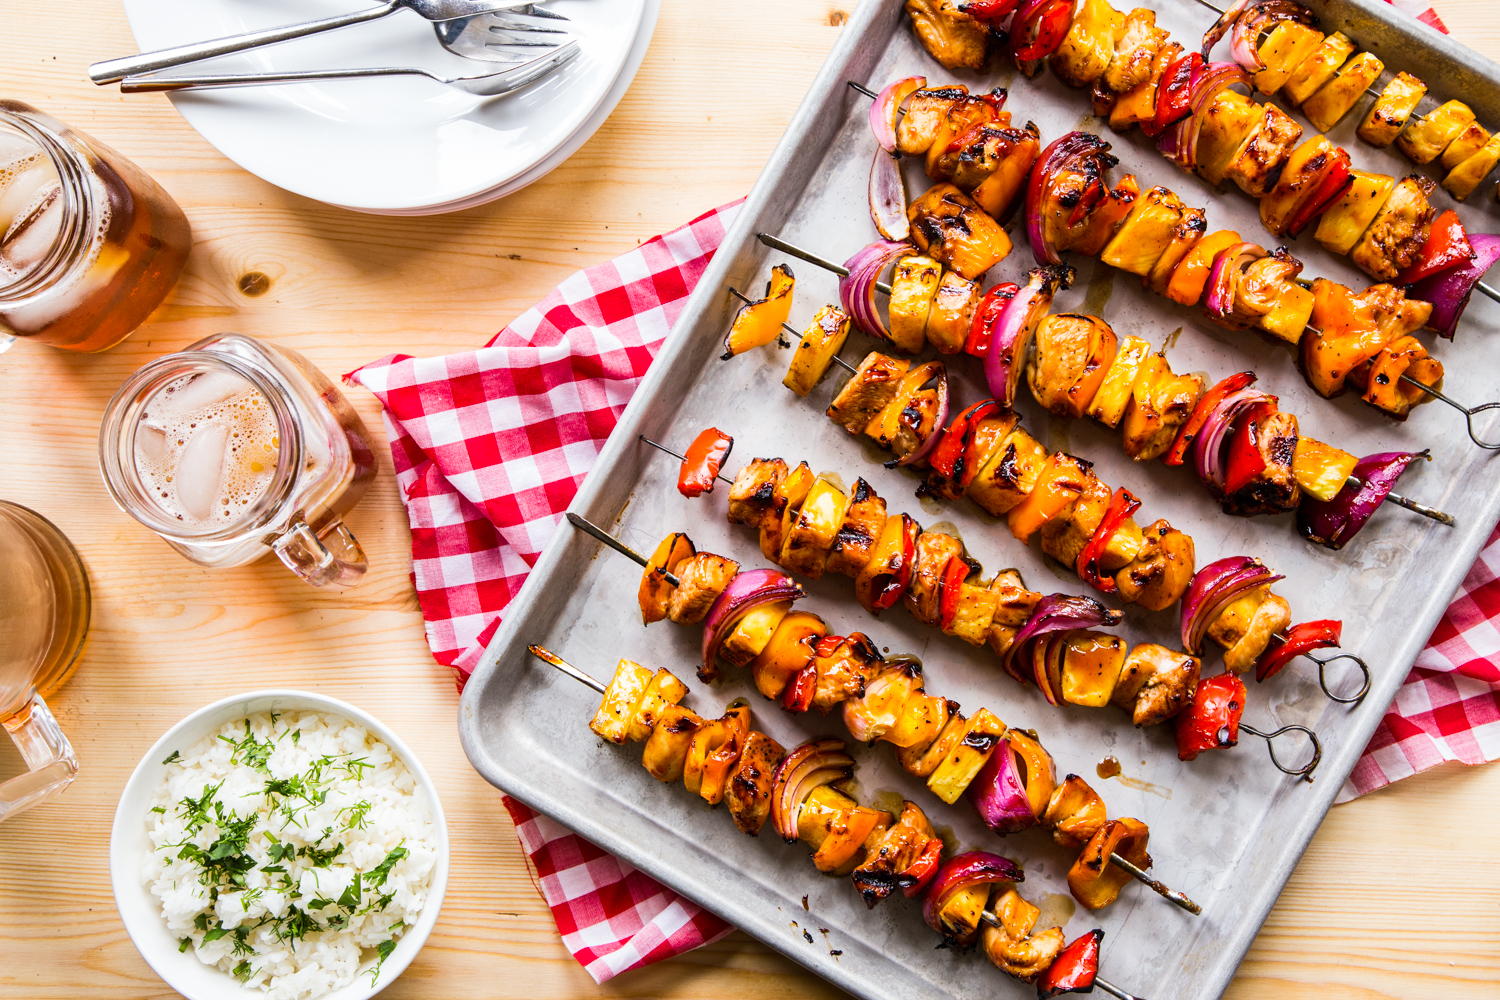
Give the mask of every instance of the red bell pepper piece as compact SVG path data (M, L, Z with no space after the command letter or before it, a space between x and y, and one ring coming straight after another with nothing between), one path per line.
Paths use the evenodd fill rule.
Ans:
M893 568L893 572L886 574L886 580L880 587L872 602L875 610L885 610L894 606L905 593L910 583L915 566L916 540L921 529L917 522L907 514L902 513L903 549L899 564Z
M679 474L677 488L682 495L689 498L695 498L712 491L723 462L732 450L733 437L710 426L701 432L687 449Z
M1452 209L1443 212L1432 222L1428 239L1417 261L1400 273L1397 279L1397 284L1408 284L1467 262L1474 258L1475 253L1460 220Z
M1277 411L1274 403L1262 402L1249 407L1239 416L1229 433L1230 438L1227 451L1224 490L1226 496L1232 496L1255 481L1263 472L1266 466L1264 457L1258 446L1258 428L1261 420Z
M1041 59L1055 52L1066 36L1071 25L1073 0L1054 0L1036 10L1023 24L1011 26L1012 53L1017 62Z
M1067 993L1088 993L1092 991L1098 971L1100 944L1105 932L1101 929L1094 929L1086 933L1065 947L1037 980L1037 993L1039 1000L1045 1000Z
M989 27L1000 28L1005 18L1013 12L1018 5L1019 0L969 0L958 5L958 10Z
M972 405L959 413L950 424L928 458L930 466L947 479L962 480L965 472L967 446L972 440L974 429L980 420L999 407L997 400L989 399Z
M914 898L922 892L937 872L943 848L943 841L939 838L934 838L928 841L919 857L907 868L898 874L898 881L902 884L904 896Z
M1180 760L1191 761L1202 752L1213 749L1233 747L1237 744L1240 720L1247 698L1246 687L1234 673L1226 672L1199 681L1190 706L1179 714L1175 727L1176 743Z
M987 354L995 324L1008 303L1021 290L1017 284L1007 282L995 285L988 289L976 309L964 347L965 353L982 358Z
M1185 117L1191 112L1190 97L1193 75L1203 64L1203 57L1198 51L1185 54L1169 64L1159 80L1156 96L1155 112L1152 119L1140 122L1142 130L1147 136L1156 137L1168 127Z
M1141 506L1141 502L1126 488L1122 487L1116 491L1102 520L1079 556L1076 565L1076 570L1083 581L1102 592L1111 594L1119 588L1113 578L1100 576L1100 558L1121 525Z
M795 675L783 690L781 697L781 705L785 710L799 713L808 711L811 705L816 686L817 678L815 666L810 663ZM832 637L841 641L843 637Z
M845 637L840 635L827 635L818 642L815 648L815 656L825 658L831 656L845 639Z
M1319 620L1297 624L1286 629L1283 635L1272 639L1272 643L1262 654L1256 665L1256 681L1263 681L1275 675L1291 660L1314 649L1340 646L1342 622L1338 620Z
M941 576L941 586L939 598L940 624L943 629L949 628L956 614L961 589L971 570L969 564L960 556L955 556L950 559Z
M1327 169L1318 186L1293 215L1288 226L1288 234L1295 237L1309 224L1344 195L1353 182L1349 153L1341 147L1336 147L1333 161Z
M1173 467L1183 464L1188 449L1212 412L1226 396L1255 383L1257 376L1251 370L1229 376L1206 391L1199 400L1189 418L1181 427L1171 447L1162 458L1163 463Z

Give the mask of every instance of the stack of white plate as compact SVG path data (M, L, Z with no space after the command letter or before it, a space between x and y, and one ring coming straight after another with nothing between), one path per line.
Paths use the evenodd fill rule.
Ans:
M577 150L603 123L630 85L647 51L661 0L547 0L545 8L571 19L536 22L565 29L581 43L579 57L520 93L487 100L420 77L391 77L176 93L170 97L183 117L221 152L247 170L294 193L353 210L386 215L428 215L471 207L511 194L545 175ZM405 9L382 19L165 72L169 74L260 72L372 66L412 66L448 73L473 72L476 64L441 49L430 22ZM141 51L345 13L368 4L370 0L124 0L127 16Z

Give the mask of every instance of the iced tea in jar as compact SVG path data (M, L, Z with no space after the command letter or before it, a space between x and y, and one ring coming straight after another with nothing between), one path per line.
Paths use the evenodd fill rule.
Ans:
M342 520L365 493L376 469L366 426L335 385L300 353L240 334L218 334L148 364L128 379L107 405L100 435L100 462L106 485L118 505L189 559L207 567L239 567L273 553L290 569L313 586L352 586L368 567L363 551Z
M140 168L107 146L22 103L0 99L0 351L17 337L79 352L102 351L122 341L161 304L178 279L192 244L189 222L174 200Z

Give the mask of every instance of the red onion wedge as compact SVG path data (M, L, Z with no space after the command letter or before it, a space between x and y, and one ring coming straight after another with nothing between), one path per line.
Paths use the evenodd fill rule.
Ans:
M1226 9L1216 23L1204 34L1203 41L1202 56L1207 61L1214 46L1237 22L1251 0L1236 0L1236 2Z
M1219 560L1204 567L1196 573L1182 599L1181 608L1182 619L1181 634L1184 650L1195 656L1202 655L1204 641L1209 627L1228 605L1251 590L1284 579L1283 575L1275 574L1258 559L1250 556L1237 556Z
M875 304L875 285L884 269L894 261L903 256L916 254L918 250L910 244L892 241L881 241L867 245L846 261L844 266L851 273L840 279L839 290L842 306L860 329L870 336L889 342L892 338Z
M895 157L881 150L875 150L869 182L869 207L875 227L886 239L896 241L905 240L911 231L907 213L907 200L903 176L899 163Z
M1043 150L1034 166L1027 185L1026 206L1027 235L1038 265L1061 264L1060 250L1048 236L1048 216L1061 220L1065 210L1068 215L1064 225L1071 227L1080 210L1087 216L1089 200L1097 204L1100 198L1109 194L1104 174L1119 161L1109 153L1110 144L1090 133L1075 130L1060 137ZM1054 192L1056 177L1065 171L1073 171L1092 180L1088 189L1080 195L1078 191ZM1063 201L1063 193L1069 194L1069 201Z
M1002 665L1011 676L1024 683L1031 671L1033 642L1054 632L1099 627L1111 627L1119 623L1123 617L1122 612L1108 608L1091 597L1049 594L1038 601L1031 615L1015 637L1002 660Z
M967 791L969 797L984 823L994 832L1003 835L1022 831L1036 825L1038 821L1032 810L1022 774L1008 739L1003 737Z
M782 601L794 601L806 595L802 587L787 574L769 569L754 569L738 573L711 606L703 623L702 655L704 676L711 676L714 668L714 658L722 642L741 618L750 611L766 604Z
M1453 339L1460 319L1466 308L1475 285L1500 258L1500 234L1469 234L1469 240L1476 256L1469 262L1419 280L1410 290L1410 297L1433 303L1433 311L1426 326L1446 339Z
M1027 284L1010 299L996 320L985 358L984 371L989 391L1005 410L1012 410L1025 362L1027 349L1036 327L1049 310L1055 293L1070 286L1075 273L1071 267L1060 265L1033 269L1027 273Z
M778 765L772 776L771 817L774 828L790 844L798 839L797 821L804 801L815 788L853 777L854 759L844 751L844 742L828 737L810 741L793 749Z
M1316 25L1318 20L1307 8L1293 0L1251 0L1233 21L1231 48L1233 59L1245 70L1254 73L1266 67L1258 52L1261 37L1272 32L1281 21L1295 21L1309 26Z
M1390 492L1398 478L1412 461L1429 458L1426 450L1415 453L1381 453L1361 458L1351 474L1365 485L1357 488L1347 484L1331 501L1320 501L1309 497L1304 499L1298 510L1298 526L1304 538L1334 550L1342 548L1364 525Z
M1202 122L1212 102L1225 90L1232 86L1243 86L1249 94L1252 89L1252 80L1242 68L1230 62L1207 63L1193 69L1188 100L1190 113L1175 125L1175 149L1169 154L1177 165L1187 172L1195 171L1197 165L1196 157Z
M931 928L949 937L953 929L944 927L939 919L939 910L946 898L954 891L976 885L1004 883L1018 883L1024 881L1024 872L1007 858L989 852L973 851L957 855L943 864L929 886L923 902L923 918Z
M1224 395L1206 416L1200 429L1189 447L1196 474L1217 500L1224 497L1225 473L1223 453L1225 438L1239 416L1255 404L1277 402L1276 398L1258 390L1246 387Z
M893 82L881 91L872 104L869 114L870 125L880 147L888 154L896 154L896 130L900 106L911 93L926 86L926 78L922 76L911 76Z

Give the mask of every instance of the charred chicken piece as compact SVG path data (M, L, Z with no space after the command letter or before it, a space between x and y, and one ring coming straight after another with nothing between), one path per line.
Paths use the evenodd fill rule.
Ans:
M902 598L903 603L916 619L926 626L939 625L939 604L943 575L951 558L962 558L963 544L958 538L939 532L923 532L916 540L916 568L906 593Z
M1065 313L1049 315L1039 323L1034 336L1035 354L1027 375L1034 399L1051 412L1066 417L1080 418L1099 389L1116 354L1117 342L1112 328L1102 319L1086 315Z
M1038 908L1020 897L1014 888L1009 888L991 906L999 919L1001 926L984 925L981 935L981 944L986 955L998 968L1025 983L1032 984L1052 963L1064 946L1065 938L1059 926L1032 933L1040 912Z
M696 624L702 621L710 607L738 572L739 564L734 560L710 553L699 553L678 564L675 574L681 583L674 591L667 617L676 624Z
M835 536L825 569L828 573L839 573L852 578L857 575L867 562L887 519L885 502L862 477L855 482L847 513Z
M1259 126L1236 153L1226 170L1226 176L1232 180L1247 194L1257 199L1266 195L1275 185L1302 133L1302 127L1274 105L1263 105L1265 113Z
M1204 388L1201 378L1195 375L1175 375L1164 357L1158 352L1147 358L1139 368L1122 423L1122 443L1126 455L1137 461L1149 461L1158 457L1170 447L1180 426L1187 420Z
M1117 95L1125 94L1149 79L1157 52L1168 39L1168 33L1156 27L1156 12L1143 8L1135 8L1126 15L1122 31L1115 44L1113 58L1101 79L1108 90Z
M873 678L884 662L873 642L861 632L851 632L827 655L817 655L813 661L817 679L811 706L824 716L845 701L863 697L866 683Z
M897 151L904 155L921 155L927 153L933 144L939 128L951 107L968 97L968 88L961 85L916 90L908 99L905 112L897 126Z
M1248 593L1226 607L1209 627L1207 634L1226 649L1224 657L1226 668L1236 674L1245 672L1254 666L1274 635L1289 625L1291 621L1290 607L1283 598L1270 592L1268 585Z
M1248 460L1259 465L1259 470L1249 482L1239 487L1224 500L1223 506L1226 513L1247 516L1295 509L1301 499L1301 488L1293 473L1293 461L1299 436L1298 423L1294 414L1276 410L1262 415L1246 414L1247 425L1243 430L1243 441L1238 434L1230 447L1251 449L1254 455Z
M904 8L909 16L918 39L930 55L947 69L983 69L988 56L990 32L972 18L960 11L955 0L906 0Z
M914 864L935 837L931 823L920 808L910 801L904 801L900 816L866 853L864 862L853 871L852 878L869 909L897 889L914 883L911 876L902 874Z
M1195 566L1195 552L1191 537L1175 529L1164 519L1160 519L1143 530L1143 543L1134 560L1115 575L1121 599L1154 611L1164 610L1181 598L1192 578Z
M1041 546L1044 552L1070 567L1076 566L1079 557L1102 522L1112 500L1113 492L1107 484L1095 477L1075 503L1061 514L1046 523L1041 530ZM1142 531L1133 518L1127 518L1115 531L1100 558L1100 571L1112 575L1131 563L1136 557L1144 543Z
M1052 828L1054 841L1063 847L1082 848L1107 821L1106 807L1099 795L1078 775L1070 774L1054 789L1043 817L1043 822Z
M773 522L779 523L783 512L775 506L775 492L789 470L781 458L768 459L754 458L737 473L728 497L728 520L732 523L747 525L757 529Z
M1429 178L1413 174L1396 183L1384 205L1351 252L1350 259L1368 274L1383 281L1393 281L1399 273L1417 260L1430 234L1430 224L1435 213L1428 197L1437 185Z
M872 351L860 364L855 373L838 393L827 411L829 417L852 434L858 434L864 431L875 417L895 398L902 379L911 363Z
M1133 723L1137 728L1161 723L1174 716L1191 701L1201 668L1200 659L1156 644L1145 643L1135 647L1128 655L1110 702L1131 713Z
M1008 255L1012 245L1008 236L998 223L982 210L976 202L951 183L939 183L913 201L907 210L914 241L922 252L946 265L966 279L975 280Z
M784 755L784 749L773 739L761 732L752 731L731 774L724 797L730 815L738 829L751 836L756 836L767 820L770 811L772 780L776 767Z

